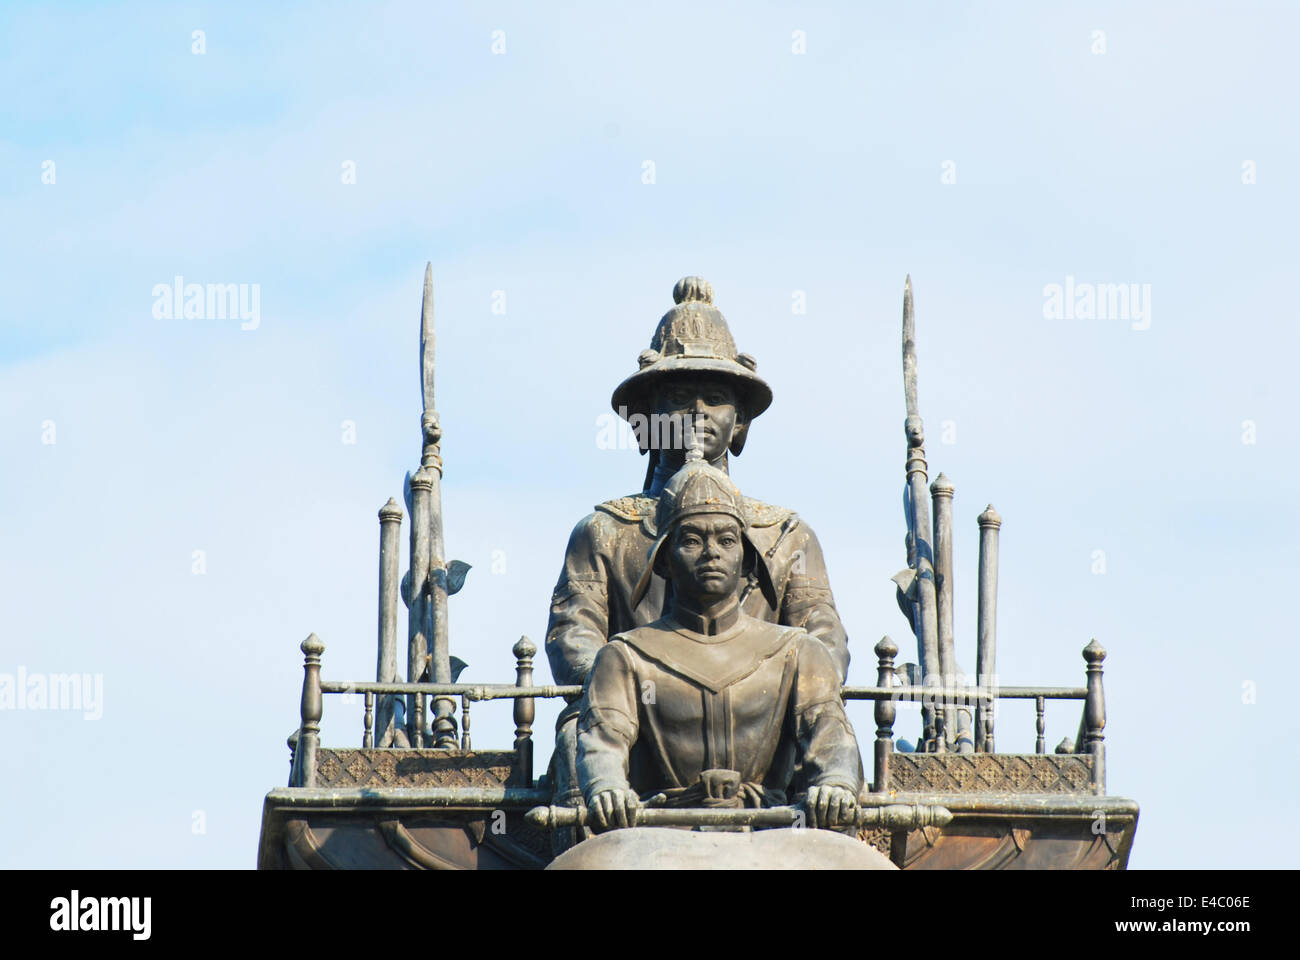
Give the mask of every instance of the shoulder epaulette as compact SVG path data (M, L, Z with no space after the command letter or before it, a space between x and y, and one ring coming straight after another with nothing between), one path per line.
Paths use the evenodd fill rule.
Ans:
M752 498L745 497L746 506L752 527L768 527L783 523L794 515L794 511L779 506L768 504Z
M607 501L597 505L595 509L606 513L626 522L635 523L648 519L652 520L657 506L657 499L640 494L634 494Z

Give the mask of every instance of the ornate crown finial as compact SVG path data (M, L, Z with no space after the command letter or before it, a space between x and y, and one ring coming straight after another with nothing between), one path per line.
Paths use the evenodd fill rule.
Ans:
M694 276L690 276L680 279L675 285L673 291L674 302L678 304L685 302L694 302L713 303L713 288L709 282L700 277Z

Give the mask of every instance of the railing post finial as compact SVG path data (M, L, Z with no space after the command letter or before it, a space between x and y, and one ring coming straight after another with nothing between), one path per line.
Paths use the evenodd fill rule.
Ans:
M518 773L522 786L529 787L533 786L533 745L531 737L532 723L535 717L535 702L533 698L515 698L514 719L516 724L515 745ZM516 671L516 687L532 687L533 679L533 658L537 652L535 644L526 636L522 636L511 649L517 660Z
M320 671L321 657L325 649L324 643L313 633L301 643L300 648L304 655L304 677L300 710L301 720L301 730L298 743L300 758L298 765L300 786L315 787L317 750L319 745L320 722L323 711Z
M890 760L893 750L893 727L896 717L896 706L892 697L875 700L874 716L877 726L874 754L874 780L871 792L886 792L890 777ZM876 645L874 649L878 659L878 674L877 683L878 687L893 688L895 674L894 661L899 649L887 634Z
M1104 796L1106 783L1104 729L1106 723L1102 663L1107 655L1104 648L1094 637L1081 653L1086 661L1087 687L1084 714L1085 740L1084 750L1092 754L1094 793Z

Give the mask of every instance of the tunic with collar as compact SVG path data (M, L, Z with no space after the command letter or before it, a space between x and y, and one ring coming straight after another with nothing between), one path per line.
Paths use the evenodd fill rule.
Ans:
M713 622L682 611L611 638L598 652L588 680L578 731L577 758L579 784L588 801L602 790L631 788L643 797L664 792L670 805L778 806L810 786L839 786L857 795L862 785L862 768L857 743L840 698L840 675L824 643L802 630L767 623L734 609ZM738 787L718 792L715 785L727 770Z

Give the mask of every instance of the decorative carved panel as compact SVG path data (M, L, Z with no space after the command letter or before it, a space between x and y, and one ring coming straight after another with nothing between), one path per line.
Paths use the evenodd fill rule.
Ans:
M902 792L980 794L997 793L1028 794L1086 794L1091 792L1092 756L1085 754L899 754L890 757L890 788Z
M887 858L891 856L893 834L891 830L881 827L862 828L858 832L858 839L872 846Z
M321 747L317 756L317 786L325 787L503 787L513 777L515 755L513 751L473 751L418 749L334 749Z

